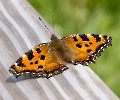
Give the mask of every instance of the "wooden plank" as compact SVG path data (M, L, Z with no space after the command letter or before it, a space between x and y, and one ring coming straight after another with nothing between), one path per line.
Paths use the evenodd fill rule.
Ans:
M45 42L50 41L50 37L51 35L38 18L41 17L43 21L52 32L52 29L47 23L31 6L26 0L0 0L0 99L5 100L58 100L119 100L119 99L103 82L90 68L85 66L79 65L75 66L69 65L70 68L61 74L58 75L49 79L40 78L28 77L23 77L23 76L17 79L8 72L9 68L14 61L15 61L22 55L30 49L36 45L42 43L40 42Z

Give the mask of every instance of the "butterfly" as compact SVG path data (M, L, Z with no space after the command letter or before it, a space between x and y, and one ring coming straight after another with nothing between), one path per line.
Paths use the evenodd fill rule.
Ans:
M31 50L30 50L27 52L21 57L10 67L9 72L11 73L17 78L22 75L34 75L37 77L49 78L53 76L61 73L68 68L67 64L70 63L74 65L80 64L84 65L88 65L90 63L95 63L95 61L101 54L105 48L112 45L112 39L111 37L106 35L90 34L80 34L82 35L77 34L75 35L70 35L65 37L61 39L59 39L54 35L51 36L51 41L49 42L40 44L36 46Z

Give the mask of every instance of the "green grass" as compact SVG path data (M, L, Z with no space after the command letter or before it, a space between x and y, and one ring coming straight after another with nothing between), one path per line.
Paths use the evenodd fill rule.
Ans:
M120 0L100 0L102 1L94 0L47 0L28 0L33 6L48 22L52 27L53 25L53 19L54 21L54 25L55 29L61 36L65 36L69 34L73 34L80 33L78 34L86 33L103 34L110 35L113 39L112 44L114 45L113 46L108 48L103 52L101 57L97 59L96 64L91 64L89 65L94 71L112 90L119 98L120 96L120 49L120 8L119 3L120 5ZM53 12L54 14L54 19L53 16Z

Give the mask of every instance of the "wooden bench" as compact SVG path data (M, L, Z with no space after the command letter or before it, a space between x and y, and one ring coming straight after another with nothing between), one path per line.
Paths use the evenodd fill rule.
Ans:
M40 78L28 77L24 77L24 76L17 78L17 79L8 72L9 68L12 64L15 61L26 52L30 49L36 45L41 43L44 42L50 41L50 37L51 35L41 22L40 20L39 22L39 17L41 17L43 21L51 31L52 29L47 23L33 8L26 0L0 0L0 99L3 100L56 100L119 100L119 99L104 83L89 67L84 66L80 65L74 66L69 66L70 68L61 74L55 76L49 79Z

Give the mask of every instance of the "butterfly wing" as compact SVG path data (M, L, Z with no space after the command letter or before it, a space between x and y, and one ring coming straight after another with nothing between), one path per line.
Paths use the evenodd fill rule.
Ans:
M95 59L100 56L104 49L110 45L111 45L112 38L108 36L104 35L87 34L83 34L81 35L71 35L60 40L55 36L52 36L52 41L44 44L39 45L34 48L26 53L21 57L11 66L9 70L15 77L19 77L19 76L28 74L33 75L40 77L48 78L54 75L61 73L69 67L66 66L66 62L70 62L73 64L79 64L88 65L88 63L96 62L95 61Z
M15 75L16 78L22 75L30 74L31 75L36 75L37 77L41 77L48 78L52 76L60 73L66 69L67 69L67 66L64 66L64 64L60 63L59 62L57 59L56 60L52 54L53 53L49 51L49 43L44 43L46 44L42 44L37 46L31 50L26 53L21 57L10 67L9 71L14 75Z
M70 50L74 52L73 55L73 57L71 63L76 64L74 65L81 63L79 64L88 65L88 63L92 63L93 61L95 64L95 59L99 57L101 55L101 51L102 53L104 49L110 45L111 45L111 40L113 39L109 36L104 35L90 34L83 34L79 35L71 35L67 37L62 38L62 41L64 41L70 49Z

